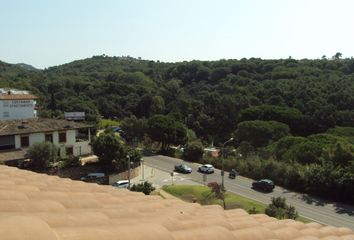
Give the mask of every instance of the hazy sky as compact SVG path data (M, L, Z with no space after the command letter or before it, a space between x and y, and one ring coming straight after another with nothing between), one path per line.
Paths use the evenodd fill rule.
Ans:
M62 64L75 60L103 54L114 56L128 55L145 59L167 61L200 60L235 59L255 57L266 58L319 58L324 55L332 56L337 52L342 52L344 57L354 56L354 1L348 0L149 0L0 0L0 60L11 63L23 62L41 68Z

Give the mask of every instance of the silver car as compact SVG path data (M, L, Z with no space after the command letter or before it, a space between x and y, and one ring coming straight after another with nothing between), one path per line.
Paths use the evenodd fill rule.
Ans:
M207 173L209 174L214 173L214 169L215 170L213 166L210 164L205 164L201 166L198 168L199 173L200 172L203 173Z

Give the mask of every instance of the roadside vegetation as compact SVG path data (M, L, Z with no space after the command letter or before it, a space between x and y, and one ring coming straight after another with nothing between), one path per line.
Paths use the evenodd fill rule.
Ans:
M304 222L310 222L307 218L299 217L296 213L296 209L292 208L289 212L294 214L285 215L285 207L290 208L286 204L285 199L277 200L273 200L278 208L272 212L271 210L275 209L273 202L267 206L267 205L233 193L225 191L225 202L226 210L229 209L241 208L250 213L251 214L266 213L266 209L272 209L267 211L273 215L269 215L280 219L291 218ZM196 202L202 205L206 205L217 204L223 207L223 201L217 196L213 192L212 187L202 186L180 185L166 185L161 188L168 193L176 197L188 202ZM280 202L280 204L276 203Z
M98 123L97 125L98 129L104 129L110 127L115 127L120 125L120 122L116 120L108 119L100 118Z
M166 185L161 188L170 194L188 202L192 202L194 201L203 205L217 204L223 207L223 201L214 194L213 193L212 189L206 186L177 185L169 186ZM225 195L225 201L226 209L242 208L247 211L249 211L255 208L257 213L264 213L266 205L235 194L234 193L226 192Z
M140 183L138 183L134 184L130 189L130 191L141 192L142 192L146 195L150 195L155 189L155 187L153 187L151 183L147 181Z

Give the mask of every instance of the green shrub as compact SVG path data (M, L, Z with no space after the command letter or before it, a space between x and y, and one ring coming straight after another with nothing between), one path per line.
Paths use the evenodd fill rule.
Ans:
M119 126L120 124L120 122L115 120L107 119L100 119L98 124L98 128L100 129L104 129L108 127L115 126Z
M259 212L254 205L252 208L248 210L248 213L251 214L258 214Z
M28 149L27 153L27 157L31 159L31 166L38 169L42 169L48 167L50 162L51 163L55 162L57 154L57 149L55 145L49 142L41 142L39 143L35 143Z
M204 148L201 142L199 141L195 141L188 143L186 147L184 148L183 157L185 160L190 161L198 162L200 161L202 157L204 152Z
M298 216L298 214L295 208L296 207L290 206L292 205L287 205L286 200L285 198L280 197L274 198L276 197L272 197L271 202L265 210L265 212L268 216L275 217L279 219L296 219Z
M71 155L66 158L61 159L59 163L59 167L61 168L65 168L81 166L80 158L77 156L76 156Z
M152 184L146 181L143 183L134 184L130 189L132 191L138 192L142 192L146 195L150 195L151 192L155 190L155 187L152 186Z

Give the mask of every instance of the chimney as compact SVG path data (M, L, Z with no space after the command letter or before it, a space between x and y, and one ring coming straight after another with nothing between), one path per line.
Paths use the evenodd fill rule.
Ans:
M21 125L18 126L19 129L24 129L28 128L28 123L30 123L26 120L22 120Z

